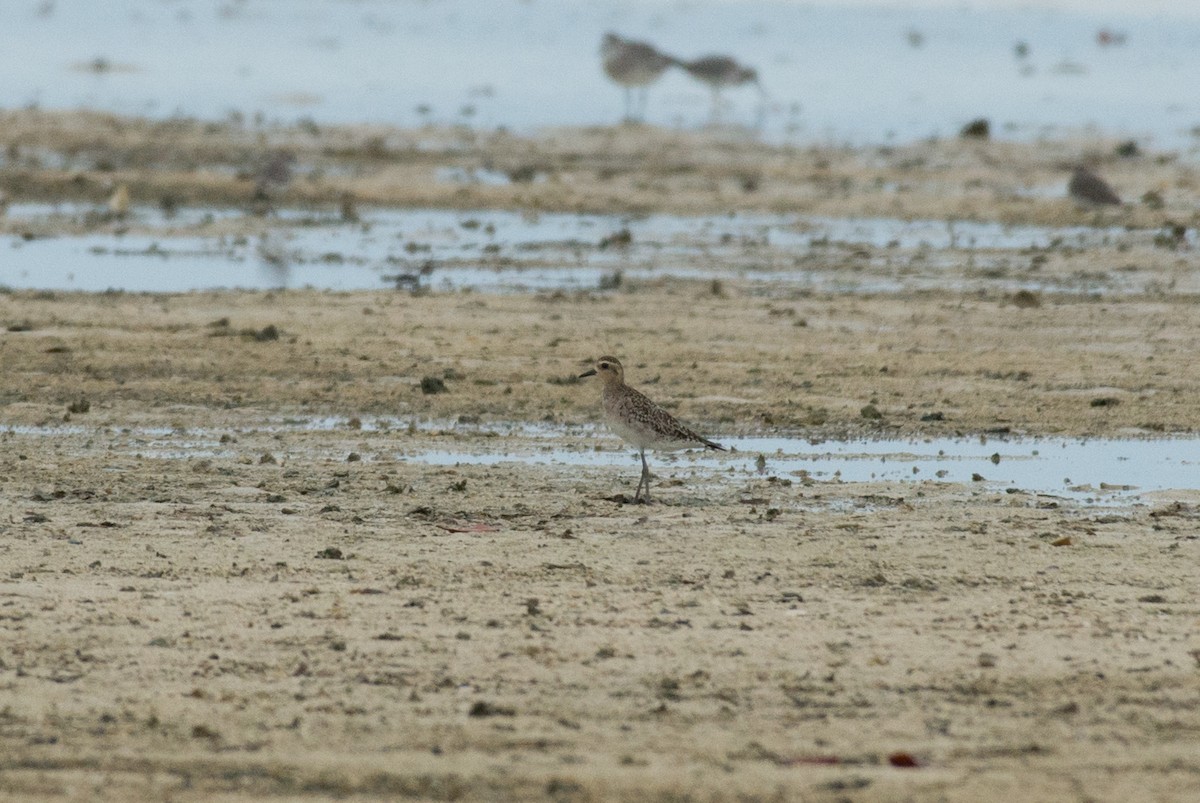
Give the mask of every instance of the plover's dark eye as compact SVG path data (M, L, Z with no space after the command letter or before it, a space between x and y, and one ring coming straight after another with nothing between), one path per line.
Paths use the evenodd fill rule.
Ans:
M598 365L600 369L605 370L610 368L610 364L606 362L602 362Z

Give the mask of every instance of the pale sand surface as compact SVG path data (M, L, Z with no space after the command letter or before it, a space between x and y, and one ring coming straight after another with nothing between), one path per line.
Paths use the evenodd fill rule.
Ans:
M1191 257L1181 252L1112 253L1052 255L1044 270L1113 270L1128 261L1162 279L1157 291L1100 299L944 292L883 296L770 294L737 281L626 283L616 291L509 295L291 292L160 296L2 293L0 348L0 632L0 796L10 800L491 799L602 800L1185 800L1200 796L1200 493L1184 486L1108 507L977 483L832 481L743 470L751 455L731 456L727 472L653 458L658 505L621 504L637 480L636 462L580 467L533 464L434 466L410 457L427 449L502 448L510 433L467 435L453 421L583 424L599 419L598 388L571 379L601 352L620 355L632 382L707 435L775 434L822 437L1015 433L1093 436L1194 434L1198 426L1200 307L1167 287ZM548 452L620 447L602 431L545 437ZM1018 203L1023 219L1090 219L1091 213L1054 200ZM1118 213L1153 227L1166 213L1138 206ZM715 194L700 198L660 201L666 208L713 208ZM1130 184L1157 182L1153 158L1146 171L1113 172ZM1000 219L1008 206L980 198L981 219ZM446 393L422 393L422 378L441 377ZM332 416L329 429L279 425ZM385 429L355 429L351 418L389 421ZM872 203L847 192L843 203L865 213ZM871 154L845 152L860 172ZM752 164L759 147L730 148ZM146 185L175 180L147 170ZM916 166L916 185L936 181ZM268 325L279 339L254 339Z

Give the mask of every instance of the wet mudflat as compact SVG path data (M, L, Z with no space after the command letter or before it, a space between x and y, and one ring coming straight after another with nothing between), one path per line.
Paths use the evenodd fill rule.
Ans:
M0 121L0 798L7 800L1034 800L1186 800L1200 797L1200 559L1198 234L1194 16L1078 3L1078 11L837 8L822 4L334 3L30 3L5 18ZM755 62L768 95L728 92L723 123L711 125L709 91L674 70L653 88L645 125L615 125L622 95L598 67L596 41L610 27L684 56L717 49ZM619 354L633 383L732 453L651 457L656 505L629 504L640 464L599 422L598 389L575 378L600 353ZM1126 201L1118 208L1081 207L1065 196L1070 168L1086 160ZM994 139L957 139L961 126L985 114ZM291 181L261 182L284 155Z
M103 213L83 202L65 205L23 204L9 208L0 284L11 288L96 291L177 292L223 288L266 290L311 287L336 290L395 288L494 292L613 289L622 281L682 278L720 282L732 277L746 281L761 295L794 295L799 292L870 294L941 290L984 293L1046 292L1055 294L1107 296L1158 289L1192 292L1200 288L1194 277L1169 257L1196 247L1195 229L1125 228L1109 224L1049 226L887 218L828 218L796 214L646 215L594 215L486 210L362 210L351 223L320 211L278 210L268 219L248 219L243 209L190 207L165 215L151 206L137 206L119 220L88 225ZM1071 256L1101 248L1142 258L1113 271L1090 270Z
M0 622L5 630L2 788L11 799L335 797L638 799L975 797L1177 799L1196 792L1198 547L1200 492L1188 443L1195 433L1197 307L1188 297L1157 292L1094 296L959 293L762 293L754 282L658 278L575 292L287 291L158 295L10 291L0 296L3 371ZM637 463L597 422L597 388L572 378L601 351L622 354L632 382L707 434L740 448L715 460L652 455L657 505L630 505ZM1174 444L1152 485L1115 455L1098 474L1083 450L1076 471L1045 485L1019 472L1036 451L1122 443ZM869 471L836 475L829 453L849 449ZM980 478L962 476L953 444Z

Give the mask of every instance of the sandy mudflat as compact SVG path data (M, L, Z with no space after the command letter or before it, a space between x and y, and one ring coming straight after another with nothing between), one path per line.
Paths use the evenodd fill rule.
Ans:
M623 504L637 477L635 460L571 466L518 456L620 449L614 437L577 427L598 419L597 387L572 379L600 352L621 355L633 383L710 436L1193 436L1198 428L1200 308L1180 287L1194 254L1152 247L1049 253L1041 271L1142 272L1148 290L1107 296L936 291L882 295L764 291L742 282L652 281L583 293L199 293L171 296L10 292L0 295L0 586L0 796L14 800L209 800L365 798L455 800L1187 800L1200 795L1200 490L1185 470L1178 487L1096 506L1066 495L937 480L847 482L751 468L755 454L731 454L716 471L655 456L657 505ZM980 192L976 219L1092 222L1066 201L1000 200ZM948 217L935 192L895 193L869 179L838 214L867 214L877 200ZM1172 213L1185 225L1187 169L1163 187L1167 211L1139 205L1111 214L1119 224L1156 229ZM761 171L796 170L795 187L759 191L822 194L801 167L760 145L720 146ZM913 186L980 187L1007 171L914 167ZM947 144L944 152L1001 153L1020 169L1053 175L1035 147ZM483 448L516 457L488 465L434 465L421 455ZM44 198L57 184L7 170L5 191ZM663 209L713 209L721 193L662 194ZM1147 156L1145 174L1114 161L1114 183L1149 181L1163 163ZM562 208L617 207L576 187ZM878 155L847 151L839 157L867 176ZM142 188L176 180L146 166ZM574 164L598 153L584 132ZM545 154L562 152L560 134L546 134ZM95 172L61 186L100 187ZM537 436L505 427L543 423ZM623 156L631 178L642 161Z
M1194 199L1200 190L1200 168L1193 153L1136 151L1130 156L1117 155L1122 142L1100 136L1080 141L1023 143L955 139L863 148L766 145L739 128L675 131L640 125L553 129L535 137L455 127L400 129L361 125L282 128L189 120L149 121L93 112L0 111L0 139L6 151L0 186L12 199L89 200L102 203L119 183L127 184L135 202L248 204L255 186L254 177L273 152L287 148L296 158L296 176L281 202L333 207L348 193L362 204L469 209L500 208L552 211L696 214L735 211L773 211L822 216L873 216L1067 225L1194 226L1200 218ZM1064 198L1071 166L1086 161L1100 171L1130 204L1122 211L1080 209Z

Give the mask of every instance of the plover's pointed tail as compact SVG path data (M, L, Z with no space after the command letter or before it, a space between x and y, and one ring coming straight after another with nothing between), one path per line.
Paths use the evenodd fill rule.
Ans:
M714 450L725 451L730 451L727 447L702 437L698 439L706 448Z

